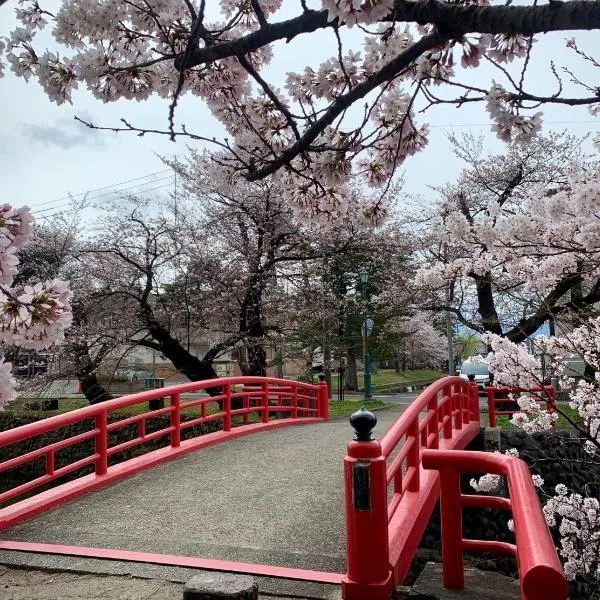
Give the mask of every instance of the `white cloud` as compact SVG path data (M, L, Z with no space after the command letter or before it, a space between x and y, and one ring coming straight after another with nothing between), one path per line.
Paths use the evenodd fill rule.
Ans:
M66 149L82 146L101 148L105 147L106 143L102 136L73 119L66 117L61 117L52 124L24 123L21 127L21 131L31 142L40 144L46 146L57 146L61 148ZM82 115L82 118L88 119L87 115Z

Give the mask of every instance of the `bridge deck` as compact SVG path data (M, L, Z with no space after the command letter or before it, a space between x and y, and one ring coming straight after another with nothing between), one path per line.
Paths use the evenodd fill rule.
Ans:
M347 442L352 437L347 417L325 423L287 428L259 433L207 448L163 464L67 503L62 506L4 532L3 539L173 554L328 571L342 572L345 568L345 556L342 463ZM405 407L399 406L379 411L376 435L380 436Z

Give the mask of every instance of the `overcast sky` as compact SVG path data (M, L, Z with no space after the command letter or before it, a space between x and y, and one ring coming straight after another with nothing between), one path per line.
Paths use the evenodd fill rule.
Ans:
M108 105L96 100L85 89L73 93L73 105L57 106L51 103L37 83L15 78L9 70L0 81L0 189L3 193L2 202L32 206L38 217L54 213L68 202L68 194L79 195L89 191L98 204L108 199L114 186L133 192L162 193L172 190L173 176L167 172L159 156L185 155L187 142L181 139L174 143L165 136L143 136L92 131L74 121L73 116L78 115L100 125L118 125L122 116L139 126L167 129L168 101L155 98L145 102L121 101ZM450 151L446 136L449 130L482 133L489 151L501 151L502 145L490 130L489 117L482 106L470 104L460 109L438 106L418 118L430 124L431 132L428 148L405 162L406 192L431 196L427 186L454 180L461 165ZM556 89L548 67L551 58L560 66L567 66L591 83L597 82L599 75L565 48L565 34L556 33L541 37L535 48L526 87L529 92L549 95ZM307 36L276 47L273 63L266 72L269 80L283 87L286 72L303 69L308 63L316 69L320 62L334 54L332 33L319 33L316 38ZM544 109L545 131L567 129L571 134L582 135L599 130L598 121L584 108L553 106ZM220 136L223 130L198 99L186 95L180 102L176 118L191 130L206 136ZM0 8L0 36L7 34L14 25L13 10L17 2L10 0ZM583 48L592 51L597 33L576 33L575 38ZM487 86L490 72L479 68L468 73L472 82ZM355 29L347 38L355 51L360 43ZM566 82L566 89L577 95L583 94Z

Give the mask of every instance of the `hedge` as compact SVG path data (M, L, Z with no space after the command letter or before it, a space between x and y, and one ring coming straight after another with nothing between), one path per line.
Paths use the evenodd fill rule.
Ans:
M85 432L95 427L92 419L79 422L0 448L0 462L28 453L42 447ZM46 458L42 457L2 473L3 486L0 490L13 488L22 483L32 480L45 474ZM72 445L55 453L55 465L56 469L84 458L94 453L94 442L93 438ZM170 443L169 433L150 441L144 442L109 457L109 465L113 465L129 459L166 446ZM0 415L0 432L41 420L43 416L3 411ZM108 434L109 448L138 437L138 428L136 423L116 429ZM181 439L186 440L219 430L222 425L221 420L215 420L192 426L181 431ZM169 427L170 421L168 414L146 418L146 434ZM55 486L93 472L95 466L87 465L47 485L43 489ZM113 423L122 420L126 416L118 415L109 415L108 422ZM182 415L182 423L196 417ZM29 495L40 492L42 488L37 488ZM22 499L23 495L3 505Z

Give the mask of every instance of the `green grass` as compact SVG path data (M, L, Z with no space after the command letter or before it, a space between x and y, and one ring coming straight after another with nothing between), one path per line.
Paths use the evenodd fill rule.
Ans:
M333 418L334 417L350 415L362 406L370 410L388 407L393 405L382 401L362 402L364 401L348 401L329 401L329 416Z
M412 383L423 380L434 380L445 376L447 374L440 371L424 369L420 370L413 370L397 372L393 369L381 369L376 373L372 373L371 380L372 387L375 391L379 387L410 385ZM364 372L358 371L358 385L361 390L364 386ZM337 391L338 387L337 375L333 373L331 391Z
M578 422L580 419L578 412L566 405L558 405L559 410L569 417L572 421ZM500 415L496 417L496 425L504 427L513 427L510 422L510 415ZM558 420L556 427L561 428L571 427L571 424L561 415Z

